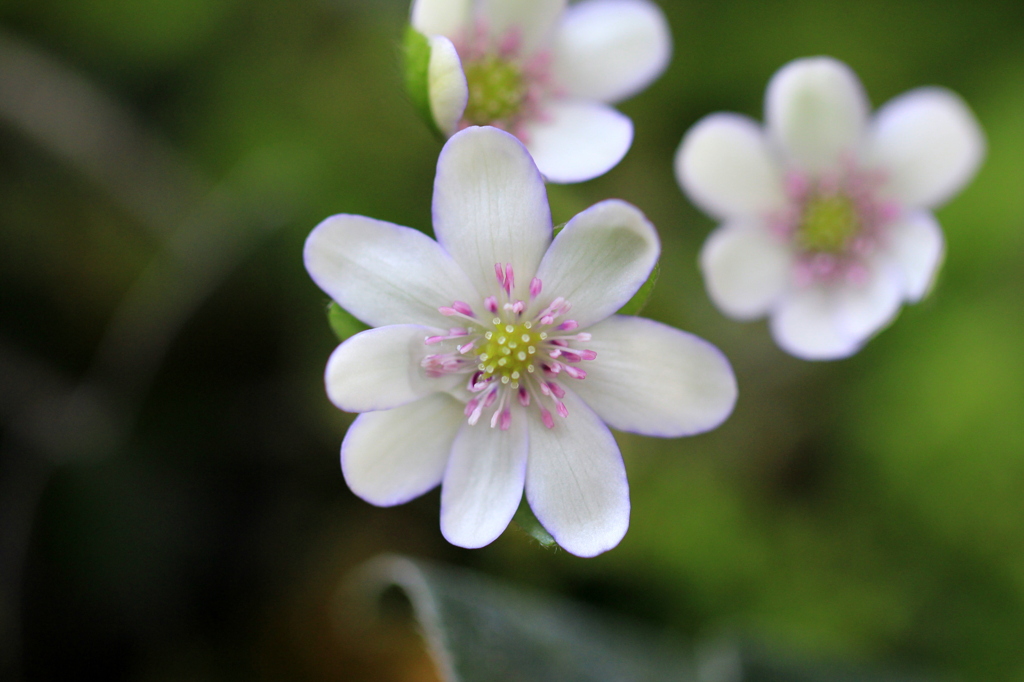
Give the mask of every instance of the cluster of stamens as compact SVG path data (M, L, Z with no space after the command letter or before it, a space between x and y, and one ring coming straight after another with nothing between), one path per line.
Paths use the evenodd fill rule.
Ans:
M459 301L438 309L444 316L462 318L466 326L449 329L449 334L426 337L425 344L447 346L446 351L427 355L420 363L428 377L439 377L452 374L467 374L466 388L475 396L467 402L465 413L470 424L476 424L485 411L490 411L490 426L506 430L511 426L512 405L517 401L523 408L537 408L546 427L554 428L552 410L564 418L569 414L564 401L565 389L558 383L565 377L577 380L585 379L587 373L578 364L597 358L594 351L573 347L576 343L590 341L590 333L577 332L578 324L575 320L564 318L572 306L560 296L535 313L532 309L542 290L542 281L534 277L530 284L528 301L513 298L515 280L512 265L495 264L495 275L501 287L503 302L495 296L485 297L480 315L467 303Z
M845 162L841 171L814 179L800 172L792 172L787 176L785 188L789 203L787 210L771 216L770 224L777 235L794 245L797 257L796 282L803 285L844 280L859 284L867 280L866 258L874 252L885 237L885 227L899 215L899 208L896 204L880 199L878 189L884 179L879 174L866 171L849 162Z
M490 125L508 131L523 140L525 133L523 125L526 121L544 117L539 105L545 94L554 91L550 77L551 52L543 51L528 56L523 53L521 34L517 28L511 28L498 38L492 36L484 23L478 22L455 41L456 48L462 62L469 92L467 105L459 126L463 128L472 125Z

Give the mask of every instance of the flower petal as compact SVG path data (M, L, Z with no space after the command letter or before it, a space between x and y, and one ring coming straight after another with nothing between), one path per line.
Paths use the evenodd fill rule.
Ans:
M793 259L788 247L757 222L729 222L712 233L702 248L700 262L709 296L718 308L731 317L742 320L757 318L767 313L787 288L792 273Z
M624 464L616 442L597 414L573 393L567 392L564 400L570 414L564 419L557 419L553 428L547 429L540 420L531 417L528 422L530 449L526 477L526 497L536 517L562 548L575 555L585 557L594 556L617 546L628 528L630 507L628 485Z
M786 204L781 171L769 148L767 141L759 125L747 117L729 113L717 113L705 117L691 128L684 137L676 153L674 163L677 180L692 201L709 214L719 218L761 215L781 208Z
M429 36L440 35L453 39L458 38L465 28L469 26L471 21L472 0L414 0L411 9L411 24L416 30Z
M428 89L431 114L437 127L446 135L453 135L467 105L469 93L467 81L456 49L450 40L443 36L431 36L429 40L430 44L430 58L428 68Z
M942 88L931 87L912 90L890 101L879 110L871 127L868 158L888 175L885 191L907 206L929 208L945 202L972 178L981 162L985 151L984 136L972 112L958 95Z
M572 305L569 316L584 328L609 316L621 308L645 282L660 255L660 245L655 228L637 208L623 201L614 199L600 202L575 216L558 235L545 255L537 274L543 285L542 294L531 307L531 311L539 311L556 297L562 297Z
M341 447L341 467L347 484L357 496L375 505L386 506L401 504L430 490L441 482L452 444L460 424L464 422L463 404L445 394L435 394L397 408L360 415L349 428Z
M554 28L565 10L566 0L477 0L477 17L492 38L501 41L510 36L516 36L521 54L530 55L545 48L550 42Z
M428 336L444 332L436 329L414 325L392 325L364 331L351 337L335 349L328 361L325 374L325 381L328 397L340 409L351 412L363 412L388 409L414 401L433 392L447 390L460 380L457 375L438 378L428 378L419 364L429 351L423 340Z
M413 229L354 215L336 215L321 222L308 237L304 249L305 266L314 282L333 299L359 319L372 326L408 323L419 323L435 326L445 324L437 308L465 298L475 290L455 261L432 239Z
M614 103L640 92L663 72L671 57L672 45L670 30L663 13L657 6L646 0L586 0L568 8L554 38L553 78L569 96Z
M454 135L443 148L438 162L433 201L433 222L438 241L454 258L471 279L481 297L499 291L494 269L495 263L511 263L516 271L516 294L526 299L530 281L551 239L552 224L544 183L531 157L517 138L494 127L470 127Z
M945 243L941 228L931 213L924 211L914 211L887 228L885 251L885 255L892 259L904 276L904 294L907 301L916 302L925 296L931 288L938 270L945 256Z
M554 100L543 104L543 117L528 122L523 126L526 146L544 177L552 183L574 183L592 179L605 173L619 163L629 149L633 136L633 127L630 119L609 106L595 102L568 100Z
M774 75L769 84L766 97L766 122L771 135L792 160L807 170L819 171L834 167L845 153L856 153L863 136L869 111L869 104L860 82L851 69L843 63L829 57L817 57L796 60L784 66Z
M473 425L464 422L455 439L442 485L441 506L441 527L443 536L454 545L469 548L477 548L489 544L505 530L516 511L522 498L527 461L527 417L517 408L513 415L510 428L506 431L480 423Z
M572 384L574 390L608 425L621 430L662 437L676 437L695 434L715 428L731 413L737 397L736 379L728 360L715 346L695 336L648 319L615 315L590 328L593 338L585 346L598 354L596 360L585 364L587 378Z
M815 286L794 292L781 303L774 313L771 322L772 333L779 346L794 356L809 360L830 360L843 358L853 354L873 335L894 319L902 303L903 277L892 268L885 265L879 265L871 271L864 285L851 285Z

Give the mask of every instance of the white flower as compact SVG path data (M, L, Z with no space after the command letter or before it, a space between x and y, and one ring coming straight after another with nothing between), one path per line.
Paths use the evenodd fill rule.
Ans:
M822 57L793 61L775 73L767 89L765 130L743 115L714 113L697 123L685 136L674 160L678 180L691 199L705 211L724 222L707 240L700 258L710 297L723 312L740 320L769 315L772 334L783 350L806 359L826 360L849 356L894 319L904 301L917 302L928 292L944 255L944 237L930 210L948 199L972 178L984 154L984 136L968 107L952 92L935 87L915 89L887 103L870 119L869 103L855 74L844 63Z
M430 38L427 96L429 112L439 130L447 135L469 125L493 125L513 133L525 144L546 180L559 183L578 182L599 176L618 164L631 145L633 133L631 120L608 105L640 92L663 71L671 55L671 39L667 23L659 8L646 0L586 0L567 8L565 0L413 0L411 15L412 27Z
M714 429L731 411L737 391L729 362L709 343L654 321L614 314L644 284L660 253L655 229L635 207L615 199L599 203L573 218L554 240L544 181L518 139L498 129L473 127L452 136L440 154L434 190L433 219L437 242L414 230L360 216L336 215L317 226L307 240L304 257L311 278L340 305L374 328L349 338L333 352L326 369L327 396L341 409L361 413L349 430L341 448L342 469L349 487L363 499L381 506L403 503L441 484L441 529L448 541L467 548L488 545L506 528L524 494L538 519L564 549L581 556L593 556L616 545L628 527L629 503L626 475L618 447L607 427L670 438Z

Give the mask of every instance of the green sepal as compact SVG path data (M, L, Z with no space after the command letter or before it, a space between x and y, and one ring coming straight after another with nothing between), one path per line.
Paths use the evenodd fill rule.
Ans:
M414 107L430 128L433 133L441 139L445 137L434 119L430 104L429 79L429 67L431 52L430 43L428 37L408 25L405 32L402 47L405 84L408 95Z
M523 531L532 537L545 549L553 549L558 547L556 542L535 516L524 495L513 519L513 520Z
M356 334L369 329L369 327L356 318L350 313L335 302L331 301L327 308L327 315L329 324L333 332L341 343L350 337Z
M558 236L559 233L564 229L568 222L563 222L553 227L552 232L552 239Z
M646 281L634 295L617 313L621 315L637 315L644 308L653 292L655 285L660 273L660 262L655 265Z

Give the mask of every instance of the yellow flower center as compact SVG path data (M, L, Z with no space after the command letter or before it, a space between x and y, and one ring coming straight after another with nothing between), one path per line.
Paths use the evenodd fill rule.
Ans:
M861 230L861 222L855 205L848 197L841 195L815 196L806 204L800 224L797 230L797 243L803 250L811 252L840 253L845 250L849 242Z
M533 330L533 324L529 321L518 324L505 323L497 316L492 320L494 329L484 334L485 344L481 347L477 357L479 361L478 369L483 373L483 379L496 378L512 388L518 388L520 379L526 375L535 371L535 362L538 348L547 337L546 332L537 332Z
M467 62L464 66L464 71L467 81L469 96L463 119L474 125L485 125L497 121L506 120L518 114L528 90L521 69L513 62L494 55L487 55L476 60Z

